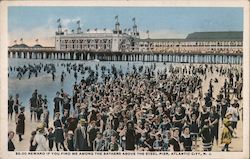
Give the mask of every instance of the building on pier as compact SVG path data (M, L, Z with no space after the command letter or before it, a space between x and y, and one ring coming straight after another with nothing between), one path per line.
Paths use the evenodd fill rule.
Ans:
M130 29L127 31L122 30L122 29L118 20L118 16L116 16L115 28L111 31L107 31L106 29L100 30L94 29L94 31L90 31L89 29L85 32L79 31L81 30L80 25L80 21L78 21L78 25L77 32L72 31L70 34L67 30L63 31L62 32L60 21L59 19L58 24L58 30L55 35L55 49L58 50L80 50L89 51L110 52L123 52L130 49L131 45L133 45L131 40L135 38L139 38L139 34L136 23L135 22L135 18L133 18L134 25L131 27L133 28L131 32L130 33Z
M140 38L140 33L135 22L135 18L133 18L133 24L132 29L123 30L118 20L118 16L116 16L115 28L111 31L104 29L102 31L95 29L92 31L88 30L84 33L80 27L80 21L77 22L78 27L76 32L72 30L69 34L67 30L62 31L62 27L58 19L58 29L55 34L55 47L47 47L37 44L31 47L24 44L16 44L9 47L8 54L8 58L48 59L77 60L92 60L97 59L107 61L146 61L163 62L198 63L221 63L242 64L243 54L243 32L239 31L219 32L196 32L188 34L186 38L180 39L156 39L148 38L144 39Z
M242 39L243 33L241 32L196 32L190 34L184 39L136 39L135 41L135 45L134 50L138 51L139 52L151 52L172 53L226 53L242 53L243 51L243 43Z
M177 53L188 53L192 52L207 53L242 53L243 49L243 32L238 31L218 32L196 32L189 34L186 38L180 39L150 39L152 38L141 39L137 26L135 22L135 18L132 19L134 23L131 30L126 31L122 31L120 24L117 16L116 18L115 27L113 31L109 32L104 31L100 32L95 29L96 32L88 32L90 31L82 32L78 30L81 30L80 25L77 32L73 32L69 33L61 30L61 23L58 24L58 30L55 37L55 50L76 50L87 51L110 52L136 52Z

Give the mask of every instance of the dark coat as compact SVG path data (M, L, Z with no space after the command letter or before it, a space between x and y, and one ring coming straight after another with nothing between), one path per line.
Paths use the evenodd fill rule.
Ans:
M18 119L16 127L16 134L20 135L24 135L25 127L25 116L22 112L18 115Z
M13 140L8 140L8 151L14 151L15 149L15 147L12 141Z
M63 143L64 141L64 136L62 126L61 120L59 119L58 119L54 121L54 125L55 129L54 134L56 144L57 143Z
M75 144L74 146L76 150L79 149L79 151L87 151L88 149L87 139L87 135L86 128L85 129L85 136L84 136L82 131L80 127L79 127L75 130L74 134L75 138Z
M129 129L128 131L127 129L126 138L126 150L134 150L135 148L135 131L133 129Z

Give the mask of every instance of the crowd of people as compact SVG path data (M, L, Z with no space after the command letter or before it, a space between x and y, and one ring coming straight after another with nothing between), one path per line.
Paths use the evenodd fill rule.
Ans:
M9 78L9 73L16 72L16 79L17 77L20 81L26 74L28 77L29 80L32 76L36 77L43 72L47 73L48 74L52 74L52 76L55 76L56 68L54 64L52 63L48 64L44 64L40 63L38 64L31 64L15 67L10 66L8 69L9 72L8 75ZM54 77L53 78L54 80Z
M101 75L98 74L99 65L96 65L96 70L80 65L70 63L63 66L67 69L61 73L61 82L65 82L64 77L66 73L74 72L74 77L76 81L69 92L60 88L53 99L53 105L49 105L47 97L39 94L39 90L34 90L29 101L30 119L36 121L38 126L36 130L32 130L29 151L50 151L54 150L73 151L123 151L127 150L152 151L196 151L200 145L197 145L200 139L202 142L203 151L212 151L214 144L219 144L219 136L221 143L225 144L222 151L229 151L229 145L236 136L237 123L240 119L240 112L242 108L239 103L242 99L242 69L232 66L195 65L173 66L167 67L163 70L157 70L156 65L146 66L133 66L132 71L124 73L114 65L107 71L106 66L101 67ZM15 110L16 132L19 136L19 141L22 142L22 137L25 127L25 108L21 106L18 93L14 98L10 96L8 102L8 106L9 120L13 120L12 117L13 109ZM225 80L218 94L215 94L214 85L219 82L220 78L210 78L208 89L204 91L205 82L214 73ZM8 141L9 151L16 150L12 140L15 133L13 130L8 133L9 143ZM55 71L55 67L52 63L51 65L46 65L48 69L41 67L49 73ZM76 72L81 72L81 75L88 71L88 76L81 78L80 82L76 82L80 75ZM223 131L219 135L219 128L223 125ZM49 112L51 107L53 107L53 112Z

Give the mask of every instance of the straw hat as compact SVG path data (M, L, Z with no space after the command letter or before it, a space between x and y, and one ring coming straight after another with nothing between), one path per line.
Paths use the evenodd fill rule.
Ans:
M44 130L45 126L44 123L39 123L37 126L37 131Z
M86 120L84 119L80 119L79 122L81 124L85 124L86 122Z

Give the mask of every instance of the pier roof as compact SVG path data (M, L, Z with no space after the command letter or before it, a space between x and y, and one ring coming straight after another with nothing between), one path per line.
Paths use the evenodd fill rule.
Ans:
M14 48L29 48L29 46L25 44L16 44L10 47Z
M196 32L188 34L189 35L185 38L181 39L150 39L152 38L146 39L135 39L135 41L148 42L172 42L170 41L177 42L196 41L201 41L199 42L206 41L216 41L220 40L227 41L237 41L241 40L242 42L243 36L243 32L239 31L233 31L229 32Z
M226 32L196 32L188 34L189 35L185 38L188 39L195 39L200 40L205 39L209 40L207 39L215 40L219 40L224 39L222 40L229 39L237 39L242 40L243 38L243 32L241 31L228 31Z

